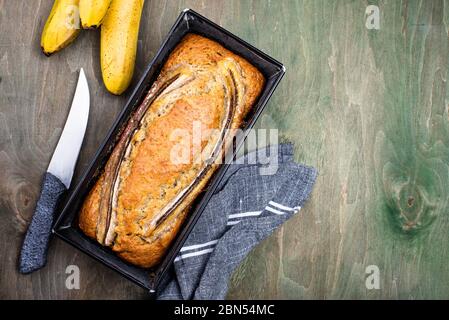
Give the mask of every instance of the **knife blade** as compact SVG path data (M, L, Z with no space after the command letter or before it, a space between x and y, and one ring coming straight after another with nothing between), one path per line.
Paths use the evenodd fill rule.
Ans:
M63 130L48 167L47 171L44 176L41 192L30 224L27 231L22 247L19 260L19 271L22 273L30 273L43 267L46 263L47 251L56 208L60 198L69 187L73 176L74 170L87 126L90 104L89 90L87 80L83 69L81 68L71 107Z

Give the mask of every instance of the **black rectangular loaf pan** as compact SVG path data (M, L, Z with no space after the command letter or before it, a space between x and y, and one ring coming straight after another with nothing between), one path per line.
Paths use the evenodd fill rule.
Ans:
M109 249L100 245L83 234L77 224L77 216L85 197L102 171L104 165L118 138L120 131L127 122L133 111L137 108L152 84L155 80L168 56L184 36L188 33L197 33L218 42L228 49L245 58L262 72L267 80L266 84L250 115L246 120L244 129L251 129L285 72L284 66L280 63L194 11L186 8L179 16L153 60L146 69L142 77L127 103L105 138L81 180L72 190L64 207L52 231L61 238L94 258L100 261L121 274L154 294L167 271L191 231L228 167L228 164L223 164L215 173L205 191L198 197L188 217L160 265L150 269L145 269L134 266L122 260Z

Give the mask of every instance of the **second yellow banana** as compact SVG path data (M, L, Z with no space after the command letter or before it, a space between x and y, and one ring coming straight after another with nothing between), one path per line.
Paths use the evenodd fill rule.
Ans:
M85 29L93 28L97 28L102 22L104 18L111 3L111 0L79 0L79 10L82 26Z
M113 0L101 26L101 45L100 54L102 75L105 86L112 93L118 95L124 92L130 84L134 70L140 21L144 0Z

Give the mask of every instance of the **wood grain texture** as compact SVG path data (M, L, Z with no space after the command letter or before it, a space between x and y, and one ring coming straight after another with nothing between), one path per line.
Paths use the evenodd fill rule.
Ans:
M296 143L296 160L318 167L320 174L311 199L301 212L256 248L234 273L228 298L276 298L299 299L324 298L449 298L449 203L447 193L449 186L449 34L449 1L437 0L407 1L321 1L317 0L295 1L156 1L146 0L140 32L135 84L144 66L148 64L180 11L187 7L194 9L281 61L287 66L287 74L258 123L258 127L279 128L281 136ZM109 95L102 84L99 63L99 32L93 31L83 32L72 46L49 58L42 55L39 46L40 34L53 1L0 1L0 155L0 298L70 299L93 298L145 298L145 292L117 274L58 239L51 243L48 267L25 277L17 272L18 251L37 199L41 181L67 115L79 68L84 66L90 84L92 103L89 123L75 178L79 178L127 98ZM381 16L380 30L365 29L365 10L368 3L379 5ZM67 290L65 268L72 263L81 269L81 290ZM380 268L381 289L369 291L365 286L365 268L375 264Z

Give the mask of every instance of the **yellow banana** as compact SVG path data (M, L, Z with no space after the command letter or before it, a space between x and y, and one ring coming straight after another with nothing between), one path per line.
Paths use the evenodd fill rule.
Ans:
M41 38L41 47L43 52L48 56L62 49L71 43L76 38L80 31L79 14L78 8L79 0L55 0L49 16L44 27Z
M140 21L144 0L113 0L101 26L101 32L100 57L103 80L107 90L114 94L119 95L125 91L130 84L134 70Z
M101 25L103 18L104 18L111 3L111 0L79 0L79 10L82 27L85 29L96 28Z

